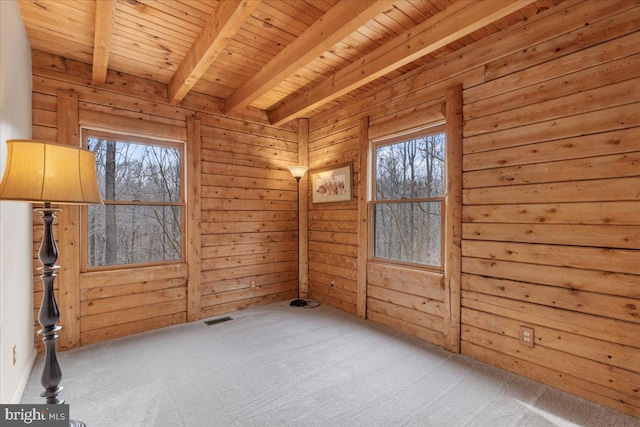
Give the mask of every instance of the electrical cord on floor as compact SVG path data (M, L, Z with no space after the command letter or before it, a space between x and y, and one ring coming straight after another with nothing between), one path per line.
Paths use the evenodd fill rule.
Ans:
M308 300L307 302L308 304L302 308L308 309L311 309L316 308L322 305L325 301L329 294L331 289L336 285L332 282L326 293L320 302L319 302L312 300ZM316 303L312 306L311 303Z

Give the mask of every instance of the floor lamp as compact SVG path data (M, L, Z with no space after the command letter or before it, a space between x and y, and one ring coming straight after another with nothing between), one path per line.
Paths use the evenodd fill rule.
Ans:
M288 168L291 173L296 180L297 187L296 200L297 211L299 216L299 208L300 186L300 179L304 176L308 169L308 167L300 165L290 166ZM290 305L297 307L303 307L307 305L307 301L300 299L300 280L299 282L300 275L300 262L299 260L298 273L298 293L297 299L291 301ZM298 222L298 253L300 246L300 222ZM298 255L300 261L300 252Z
M59 385L62 375L56 355L56 341L61 327L57 325L60 315L54 292L54 281L56 276L58 251L53 234L53 224L55 213L61 210L52 208L51 204L99 204L103 202L97 184L94 153L81 148L31 140L7 140L7 162L3 179L0 185L0 200L44 203L44 208L33 209L40 213L45 228L39 252L40 268L44 291L38 319L42 328L38 333L42 335L45 348L45 357L41 383L45 390L40 396L45 398L46 404L63 404L64 400L58 397L63 388ZM82 422L70 420L70 426L86 426Z

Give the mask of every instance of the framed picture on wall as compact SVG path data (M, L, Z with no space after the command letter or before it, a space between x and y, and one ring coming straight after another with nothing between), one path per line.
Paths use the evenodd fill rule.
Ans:
M330 169L325 169L311 172L312 198L312 203L326 203L352 201L352 164L347 164Z

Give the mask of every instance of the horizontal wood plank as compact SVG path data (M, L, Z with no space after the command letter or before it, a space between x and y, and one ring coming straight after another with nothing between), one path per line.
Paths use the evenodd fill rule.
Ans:
M374 304L373 300L381 301L395 306L407 308L411 310L423 312L438 318L442 318L444 314L443 302L439 301L394 290L369 285L367 291L368 300L366 304Z
M640 201L628 201L630 202L570 203L552 203L492 205L475 205L463 206L463 222L470 223L486 222L491 223L535 223L558 224L631 225L640 225L640 215L636 215L640 210Z
M618 368L613 368L604 364L579 357L568 359L562 352L536 345L535 349L523 348L516 339L474 327L469 325L464 325L462 332L464 340L475 344L494 349L509 356L518 358L544 366L554 366L554 370L576 377L581 377L583 372L590 372L589 378L591 382L610 389L612 394L623 394L625 400L637 404L638 397L634 391L637 387L639 374Z
M284 293L272 294L260 297L246 299L238 301L234 301L229 303L203 307L201 318L204 319L229 313L277 302L296 298L296 291L290 291Z
M535 123L475 136L465 138L464 153L468 154L511 147L515 147L540 142L544 142L564 138L575 137L586 134L594 134L640 126L640 118L634 112L640 110L640 103L636 102L631 104L618 106L571 116L551 119Z
M628 153L553 162L471 171L464 173L464 187L468 189L473 188L556 182L568 182L589 179L597 179L640 176L640 151Z
M578 335L571 332L533 324L495 314L470 309L465 311L463 323L482 329L486 329L514 339L519 339L519 328L521 323L534 328L535 345L554 349L565 353L595 361L600 363L609 364L633 372L637 374L640 363L640 354L635 347L626 346L598 339Z
M591 180L555 183L531 184L516 186L506 186L495 188L490 187L474 189L463 189L463 204L468 205L503 204L551 203L562 202L597 202L620 201L636 201L640 190L640 180L635 177L628 178Z
M537 243L542 243L610 248L620 248L637 249L637 245L640 240L640 226L594 225L566 225L544 224L463 224L463 239Z
M428 298L439 301L444 301L444 285L442 273L385 264L370 262L367 265L367 281L369 285L390 289L411 294L416 296Z
M109 326L97 329L86 331L81 331L81 344L85 345L135 334L161 328L186 322L186 311L142 320L119 325Z
M494 259L490 260L486 259L464 257L462 270L464 273L475 274L481 276L498 278L552 286L561 286L569 289L584 290L611 295L627 296L633 298L638 298L640 293L636 285L639 276L636 275L593 270L535 264L519 263Z
M143 283L176 278L184 278L186 281L187 272L187 268L186 264L171 264L159 266L145 267L133 269L102 270L84 273L80 274L80 289L87 289L96 287L113 286L134 283Z
M174 301L184 300L186 296L186 287L173 288L142 293L83 301L80 306L80 316L87 316L109 312L116 312L128 309L146 307L152 305Z
M551 365L545 365L527 361L517 357L506 354L499 348L491 348L466 341L462 341L462 353L484 362L543 383L549 384L561 390L599 403L633 415L638 413L637 407L633 403L628 401L623 393L593 383L585 379L583 375L572 375L555 370Z
M558 310L554 308L525 302L512 300L464 290L462 306L515 319L537 325L541 325L569 332L580 336L589 337L636 348L640 348L636 338L640 330L640 325L613 319L602 318L597 316L564 310Z
M441 346L443 341L443 335L441 331L437 331L422 327L410 322L382 313L372 310L367 310L367 319L368 319L374 322L408 334L419 338L425 341Z
M503 260L515 262L567 267L634 274L640 275L640 255L637 250L630 250L606 249L576 246L549 245L520 243L464 240L462 247L462 255L466 257L484 258L494 260Z
M626 297L622 297L590 292L575 288L548 286L542 287L535 284L471 275L464 275L463 280L463 289L475 292L487 294L520 301L530 302L536 304L605 317L636 323L640 323L640 306L638 299Z

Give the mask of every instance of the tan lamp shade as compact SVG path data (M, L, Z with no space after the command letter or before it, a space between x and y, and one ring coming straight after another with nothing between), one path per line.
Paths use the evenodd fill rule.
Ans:
M101 204L102 200L96 177L95 156L93 152L77 147L61 145L42 141L24 140L7 140L7 161L3 179L0 185L0 200L24 201L29 202L49 202L59 204Z
M308 169L308 167L300 165L297 165L293 166L289 166L288 168L292 175L296 178L300 178L304 176Z

